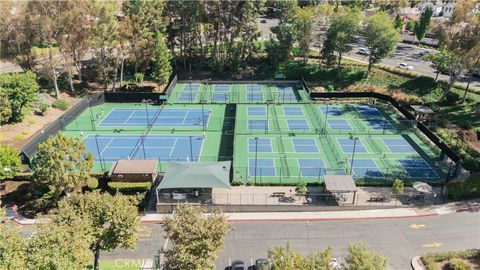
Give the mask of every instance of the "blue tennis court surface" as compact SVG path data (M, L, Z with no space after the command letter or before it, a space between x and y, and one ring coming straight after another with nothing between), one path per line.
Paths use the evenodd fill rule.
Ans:
M417 153L413 147L406 140L402 138L394 138L392 139L383 139L384 144L385 144L392 153Z
M150 135L145 137L137 136L89 136L85 138L86 151L94 154L96 160L100 160L113 162L122 159L154 159L162 161L167 161L171 160L178 161L198 161L204 140L203 136L164 136Z
M289 107L286 106L284 107L283 108L285 116L304 116L303 110L302 107L295 107L291 106Z
M279 85L281 86L277 86L278 92L279 90L279 94L278 98L283 101L298 101L298 98L295 92L291 86L283 86Z
M352 128L347 120L329 120L327 121L330 128L330 129L335 130L352 130Z
M247 101L252 102L262 102L263 100L263 93L259 92L247 92Z
M213 93L212 97L212 101L217 102L227 102L229 99L229 93Z
M268 153L272 153L272 146L271 139L267 138L259 138L257 139L253 138L249 138L248 143L249 148L249 152L253 153L257 152Z
M315 141L315 139L311 138L292 138L291 140L293 145L296 152L309 153L317 153L319 152L318 147Z
M183 88L183 92L188 92L186 91L190 92L188 91L196 92L200 90L200 86L202 85L198 84L185 84Z
M247 88L248 91L262 91L263 87L262 85L248 85Z
M353 152L354 144L355 144L354 140L350 139L337 139L338 142L341 147L343 152L345 153L349 153ZM368 153L367 149L365 147L361 141L362 140L357 140L355 147L355 152L360 153Z
M214 85L214 91L228 91L226 92L230 91L231 85L221 84L217 84L219 85Z
M339 107L335 106L328 106L326 107L320 107L320 109L323 115L334 116L341 116L343 113Z
M404 168L408 175L408 176L416 178L430 178L434 177L435 178L439 176L436 173L429 165L425 160L421 159L401 159L403 160L399 160L399 162L403 168Z
M322 159L318 159L314 158L310 159L304 159L300 158L296 160L298 161L297 162L300 170L301 176L306 177L318 177L322 175L324 175L324 171L325 165Z
M290 130L310 130L310 127L307 121L302 119L298 120L292 119L288 119L287 122L288 126Z
M266 116L266 109L265 107L261 107L255 106L257 107L248 107L247 110L248 116Z
M204 109L203 114L201 109L150 109L146 110L140 109L113 109L97 126L112 126L116 127L127 126L146 126L154 120L153 126L194 126L203 125L203 121L207 126L210 113L210 110Z
M248 120L248 126L249 130L267 130L268 128L268 124L267 120Z
M249 176L255 176L255 175L259 177L266 176L276 176L276 172L274 162L275 161L271 158L249 158L249 166L248 170L249 172Z
M355 106L356 110L358 111L360 115L365 116L381 116L381 114L376 108L368 106Z
M192 102L196 100L198 93L199 92L194 92L186 91L185 93L185 91L181 93L178 99L180 101L190 101Z
M371 127L375 130L393 130L395 129L387 119L369 119L367 120L366 120Z
M353 174L356 176L360 177L364 177L375 178L384 177L383 173L381 172L376 163L373 159L354 159L353 164ZM348 161L350 165L351 167L352 163L350 159Z

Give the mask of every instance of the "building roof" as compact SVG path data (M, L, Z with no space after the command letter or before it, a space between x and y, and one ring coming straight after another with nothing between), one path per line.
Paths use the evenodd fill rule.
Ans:
M222 161L224 162L208 163L171 162L168 163L168 167L163 178L157 188L157 190L165 189L184 188L225 188L230 189L229 177L230 173L231 161Z
M113 174L153 174L157 173L157 166L158 160L119 160L113 164L111 169L109 173L110 177Z
M331 192L350 192L357 191L357 188L354 181L352 176L350 175L325 175L324 178L326 190L330 191Z
M429 107L421 105L412 105L411 107L417 112L421 113L430 114L434 114L435 112Z

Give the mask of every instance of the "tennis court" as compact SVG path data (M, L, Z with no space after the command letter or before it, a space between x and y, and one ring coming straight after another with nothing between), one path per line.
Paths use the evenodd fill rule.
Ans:
M355 106L356 109L359 114L364 117L381 116L382 116L381 112L380 111L379 112L377 108L369 106Z
M393 153L417 153L415 149L413 148L409 142L408 142L403 138L383 138L382 140L384 144L388 147L389 151Z
M111 127L113 126L117 127L128 126L146 126L150 124L153 126L197 126L208 125L208 121L211 111L199 109L162 109L161 107L158 109L114 109L103 118L97 126L103 127L107 126Z
M402 159L398 161L403 168L405 170L409 177L416 178L437 178L438 176L437 174L424 159Z
M325 164L323 160L324 159L314 158L298 158L297 161L298 166L302 177L320 177L324 175L325 173Z
M163 136L159 135L139 136L122 136L99 135L85 137L86 151L91 152L95 155L95 159L101 161L108 161L113 162L122 159L155 159L161 161L187 161L191 162L198 161L203 144L204 136Z
M362 158L356 158L352 160L348 159L349 166L353 168L352 171L353 174L358 177L375 178L379 178L384 177L384 175L378 166L374 159ZM353 166L352 164L353 161Z
M337 139L337 141L339 144L341 148L344 153L351 153L354 151L354 147L356 153L368 153L368 151L365 147L361 140L361 139L356 140L356 141L353 139Z

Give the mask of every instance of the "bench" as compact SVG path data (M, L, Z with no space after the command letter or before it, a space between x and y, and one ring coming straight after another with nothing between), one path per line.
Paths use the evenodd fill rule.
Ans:
M285 197L285 192L273 192L272 197Z

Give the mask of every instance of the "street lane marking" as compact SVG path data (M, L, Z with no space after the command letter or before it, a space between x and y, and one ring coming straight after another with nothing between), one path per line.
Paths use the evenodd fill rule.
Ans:
M429 248L437 248L443 246L443 244L441 243L436 242L432 242L432 243L422 245L422 247Z
M426 225L424 224L419 224L413 223L415 224L411 224L409 227L413 229L417 229L426 227Z

